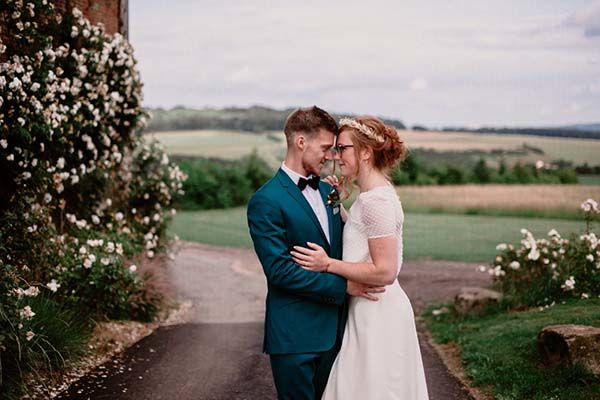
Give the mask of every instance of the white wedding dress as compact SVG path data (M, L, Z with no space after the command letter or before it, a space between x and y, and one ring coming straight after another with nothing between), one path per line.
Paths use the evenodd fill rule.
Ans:
M386 292L378 295L380 301L374 302L360 297L350 297L349 312L341 348L332 368L322 400L428 400L428 395L425 377L415 324L413 310L409 300L397 281L386 287ZM367 239L395 235L398 245L398 273L402 265L403 245L402 239L403 211L394 187L390 185L375 188L367 192L361 193L349 211L343 234L343 260L351 262L360 262L371 261Z

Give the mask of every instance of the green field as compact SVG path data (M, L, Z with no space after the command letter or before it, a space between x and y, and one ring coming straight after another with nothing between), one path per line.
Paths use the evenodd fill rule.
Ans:
M600 140L572 138L558 138L538 136L518 135L483 134L460 132L410 131L399 131L410 148L433 149L439 151L453 151L476 150L488 151L500 149L507 150L515 150L521 148L525 145L541 150L544 154L531 153L526 156L520 156L519 159L534 162L538 160L549 161L562 159L580 164L587 162L592 165L600 164ZM508 157L509 161L514 157Z
M571 138L555 138L534 136L438 132L400 131L401 136L411 149L432 149L443 152L474 150L490 151L499 149L508 150L522 149L523 144L539 149L545 154L530 153L517 158L532 162L539 160L550 161L561 159L581 164L587 162L592 165L600 164L600 140ZM274 166L283 159L285 152L285 142L283 133L275 131L262 133L252 133L236 131L204 130L172 131L148 133L163 143L170 154L207 156L234 159L250 153L254 148Z
M492 260L496 252L495 248L498 243L505 242L517 243L521 239L520 228L526 228L536 235L545 235L552 227L564 235L573 232L580 232L583 228L583 222L551 219L437 214L406 213L404 228L404 253L405 259L427 258L471 262L487 262ZM245 207L226 210L193 211L181 212L176 215L170 227L170 232L185 240L217 245L240 247L253 247L248 232Z
M600 185L600 175L578 175L578 180L581 185Z
M196 131L176 131L149 133L148 136L155 138L164 145L167 153L174 155L182 155L212 157L232 160L240 158L251 153L254 149L258 150L259 155L263 158L274 168L283 160L285 153L285 138L283 133L277 132L253 133L234 131L198 130Z

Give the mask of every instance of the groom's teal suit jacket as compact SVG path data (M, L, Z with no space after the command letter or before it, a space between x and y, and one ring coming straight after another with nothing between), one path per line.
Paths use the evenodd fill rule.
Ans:
M293 261L290 252L296 244L306 247L308 241L322 246L331 258L342 259L342 223L339 211L335 215L332 207L326 206L329 222L330 244L327 239L316 216L300 190L281 168L277 174L254 194L248 205L248 223L255 249L266 275L268 290L266 305L264 351L269 354L302 353L327 351L334 346L337 336L342 334L345 319L344 310L347 283L345 279L331 273L307 271ZM319 191L325 203L332 186L321 181Z

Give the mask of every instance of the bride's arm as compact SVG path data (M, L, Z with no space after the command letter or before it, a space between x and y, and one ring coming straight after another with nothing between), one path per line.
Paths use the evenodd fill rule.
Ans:
M342 221L345 223L347 222L348 215L346 210L343 204L341 202L340 205L340 212Z
M330 258L326 253L323 248L313 243L308 243L309 248L295 246L291 254L295 262L308 270L319 272L325 271L339 275L349 280L366 284L380 286L392 284L396 280L398 256L397 255L397 240L395 236L385 236L387 237L374 238L368 240L369 251L373 262L354 263Z

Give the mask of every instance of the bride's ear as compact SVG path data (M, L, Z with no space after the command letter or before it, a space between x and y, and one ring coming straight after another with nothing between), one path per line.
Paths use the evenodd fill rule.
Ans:
M367 162L373 159L373 150L369 147L365 147L360 150L360 160L363 162Z

